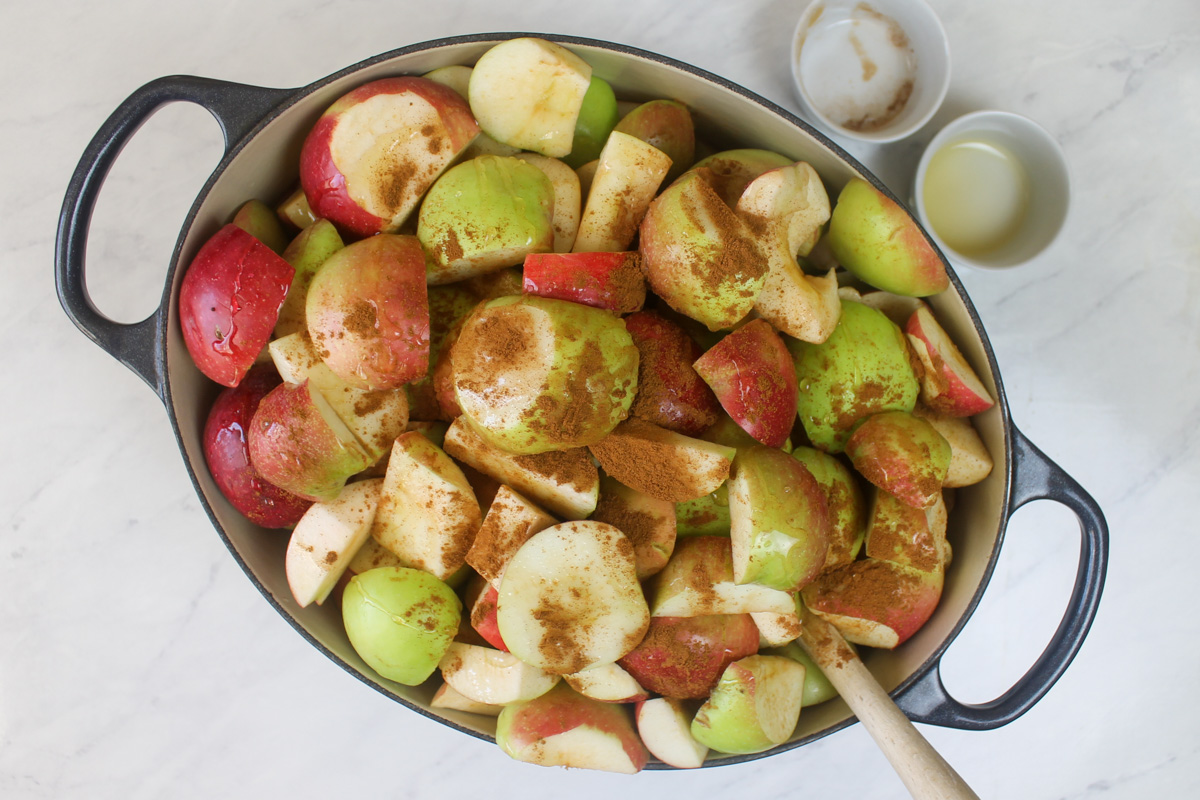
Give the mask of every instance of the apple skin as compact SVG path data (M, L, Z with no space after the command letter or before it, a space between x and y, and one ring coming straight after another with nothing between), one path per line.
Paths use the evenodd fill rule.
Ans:
M643 310L624 317L626 328L639 352L638 392L630 414L686 436L697 436L717 420L721 408L713 392L696 371L692 364L704 354L701 346L680 327L655 311Z
M922 380L922 402L937 412L951 416L966 417L985 411L994 405L993 399L947 333L937 321L928 307L922 304L909 317L905 326L906 333L923 343L928 360L921 358L926 367Z
M573 169L598 157L609 135L620 119L615 94L610 84L593 74L583 98L579 114L577 118L570 152L561 159Z
M759 651L759 632L749 613L692 617L652 617L648 632L640 644L618 662L643 688L656 694L681 699L706 698L729 663Z
M836 626L848 642L886 649L896 648L919 630L934 612L940 599L945 572L940 569L926 572L885 560L867 558L858 560L821 575L800 593L809 610Z
M903 503L918 508L927 508L938 500L949 469L952 453L949 443L925 420L905 411L886 411L868 417L858 424L847 441L845 452L858 472L874 485L895 496Z
M498 591L494 585L488 584L471 605L470 618L471 625L480 636L493 647L507 653L509 649L505 644L499 630L497 615Z
M465 99L450 87L424 78L407 76L380 79L360 86L338 99L320 117L304 141L300 157L300 180L313 214L357 236L369 236L381 232L393 232L402 225L432 182L480 132ZM416 123L412 131L402 128L395 133L396 143L414 142L402 151L409 161L396 163L396 155L378 155L370 176L384 175L377 185L349 185L344 168L356 173L355 165L338 165L333 150L339 126L353 120L355 106L376 100L380 95L397 95L410 98L409 122ZM369 210L364 203L376 209L380 214Z
M903 503L887 492L876 490L865 540L866 557L890 561L927 572L943 568L948 564L951 554L944 523L946 508L941 498L928 509L915 508Z
M235 214L231 222L261 241L274 252L282 254L288 243L281 222L274 210L261 201L253 199L243 204Z
M275 325L274 336L279 338L302 331L308 331L305 310L308 289L317 270L331 255L345 246L334 224L321 218L302 230L283 251L283 257L296 271Z
M727 488L724 484L714 492L694 500L676 504L676 515L677 537L713 535L728 535L731 527L728 504Z
M792 430L799 393L794 365L784 342L769 323L756 319L745 324L723 339L693 364L695 370L708 384L727 413L756 440L769 447L778 448L786 442Z
M662 151L672 160L672 166L665 179L664 184L670 184L692 165L695 159L695 139L694 124L689 110L684 104L674 100L656 99L639 105L619 120L614 130L634 136Z
M787 741L794 729L800 714L806 668L797 661L782 656L752 655L731 664L724 672L709 698L693 718L691 732L696 740L714 750L732 754L749 754L762 752Z
M607 310L619 315L629 314L640 310L645 302L646 292L645 279L640 270L638 252L599 252L531 254L525 258L523 274L523 289L526 294L569 301Z
M222 228L202 245L186 271L180 288L179 313L184 342L197 368L211 380L228 387L236 386L253 364L269 341L295 272L294 268L267 246L238 226L230 223Z
M802 446L794 449L790 455L805 465L824 493L830 519L830 534L829 547L823 569L830 569L855 560L863 544L868 518L867 506L862 489L853 472L838 458L811 447Z
M714 153L696 162L693 169L705 168L711 171L714 189L718 194L731 208L735 207L747 185L760 175L770 170L791 165L793 161L785 156L768 150L749 148L741 148Z
M906 296L925 297L944 291L949 287L949 280L942 260L907 211L866 181L854 177L841 191L833 210L826 239L833 254L840 264L861 280L879 289Z
M306 315L309 333L315 348L332 372L354 387L373 390L392 389L423 376L429 368L430 324L424 254L415 237L389 234L381 234L348 245L328 258L313 278L306 301Z
M313 502L283 490L261 477L250 460L248 434L254 414L262 398L282 381L273 368L264 364L251 369L237 387L224 389L218 396L208 414L202 438L205 457L213 478L222 494L241 514L256 524L269 528L292 528Z

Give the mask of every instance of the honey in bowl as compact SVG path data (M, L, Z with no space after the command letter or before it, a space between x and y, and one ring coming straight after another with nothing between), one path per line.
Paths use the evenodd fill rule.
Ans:
M1003 145L982 137L973 137L951 141L936 151L927 165L922 192L926 217L934 232L947 246L968 257L981 257L1002 247L1018 233L1026 217L1031 193L1029 176L1024 165L1013 152Z

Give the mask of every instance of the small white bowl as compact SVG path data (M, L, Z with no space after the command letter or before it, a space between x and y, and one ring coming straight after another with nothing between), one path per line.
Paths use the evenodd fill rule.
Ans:
M1005 269L1021 265L1042 254L1056 239L1066 220L1070 204L1070 183L1066 157L1059 143L1045 129L1026 117L1004 111L979 111L962 116L945 126L931 141L921 157L913 184L913 205L920 221L946 256L955 264L984 269ZM1021 166L1024 193L1023 210L1015 212L1005 235L992 246L963 252L966 239L956 239L945 218L939 218L938 209L950 208L959 216L985 213L998 208L1005 216L1013 207L1002 198L997 200L1007 187L981 176L972 181L952 172L950 181L943 174L943 197L939 208L931 207L937 198L926 195L927 184L940 176L930 174L930 166L936 154L956 147L997 148L991 153L1010 156ZM1003 168L999 175L1006 184L1009 175Z
M792 42L792 74L802 109L811 121L838 137L874 143L892 142L905 137L922 127L940 107L950 83L950 50L945 30L933 10L922 0L818 0L806 8L799 21Z

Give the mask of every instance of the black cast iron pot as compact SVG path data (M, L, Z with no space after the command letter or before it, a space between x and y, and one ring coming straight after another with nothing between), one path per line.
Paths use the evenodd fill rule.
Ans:
M381 678L358 657L345 635L336 605L299 609L291 598L284 571L285 537L267 533L248 522L223 499L207 470L201 447L202 427L217 388L194 367L181 338L177 298L184 269L200 246L247 198L282 199L296 184L299 147L310 126L335 99L357 85L388 75L419 74L449 64L471 64L496 41L527 34L482 34L437 40L384 53L300 89L269 89L188 76L163 77L136 90L104 123L86 150L68 188L59 223L55 268L60 303L74 323L102 348L142 377L163 401L194 486L217 531L250 580L299 633L349 673L411 709L479 738L492 739L495 720L459 712L432 710L428 704L435 686L406 687ZM913 721L965 729L992 729L1014 720L1038 702L1064 672L1082 644L1097 611L1107 564L1108 532L1101 510L1086 492L1014 427L993 353L979 318L950 267L951 289L930 300L936 314L998 402L974 420L997 465L984 482L959 491L947 534L955 552L938 609L921 631L896 650L867 652L865 660L876 677ZM121 149L141 124L163 105L176 101L194 102L210 111L223 129L226 152L185 219L169 266L159 309L135 325L115 323L99 313L87 294L84 277L88 228L99 191ZM951 697L940 680L939 661L979 603L996 563L1008 521L1016 509L1035 499L1050 499L1069 507L1079 518L1082 539L1078 572L1065 615L1041 657L1013 687L992 702L967 706ZM718 147L749 146L770 149L814 165L833 197L851 177L863 177L891 196L887 189L846 153L806 123L754 93L695 67L635 48L587 39L534 34L557 41L578 53L627 100L673 98L688 104L704 137ZM806 710L792 739L774 750L753 756L710 758L709 766L757 758L800 746L845 727L855 720L843 702L837 700Z

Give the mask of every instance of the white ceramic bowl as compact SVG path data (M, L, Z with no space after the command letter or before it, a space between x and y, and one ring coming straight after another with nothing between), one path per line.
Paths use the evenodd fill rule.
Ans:
M1009 112L986 110L964 115L945 126L931 141L922 155L914 180L912 202L919 220L946 256L955 264L982 269L1004 269L1022 265L1038 257L1054 242L1066 221L1070 204L1070 183L1066 157L1059 143L1049 132L1028 118ZM1028 183L1028 200L1023 217L1003 243L984 252L967 254L959 251L944 240L931 220L925 197L925 188L931 160L942 149L964 141L981 141L1001 146L1011 153L1021 164ZM965 204L971 198L961 198Z
M791 69L799 100L806 117L835 136L880 144L901 139L923 127L940 107L950 82L950 55L948 39L941 22L924 0L817 0L805 9L794 32L791 51Z

